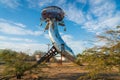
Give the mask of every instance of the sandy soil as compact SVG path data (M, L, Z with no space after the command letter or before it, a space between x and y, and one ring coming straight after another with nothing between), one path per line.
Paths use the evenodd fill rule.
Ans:
M45 65L37 67L39 68L34 69L32 73L30 75L30 72L27 72L25 76L23 76L21 80L79 80L77 79L86 75L88 71L85 69L85 66L80 66L75 64L71 62L67 63L64 63L61 65L57 63L51 63L47 64L47 66ZM119 75L115 73L111 72L109 75L105 74L101 74L105 77L106 77L104 80L120 80L120 75ZM13 79L8 79L11 80L16 80L16 78L11 78ZM103 80L104 79L97 79L99 80ZM110 79L105 79L107 78L112 78Z
M80 66L70 62L71 63L63 63L62 65L55 63L48 64L48 67L44 68L42 68L42 71L45 73L42 75L47 75L43 78L41 79L46 80L77 80L81 77L85 76L88 72L85 68L85 66ZM120 80L120 75L119 75L116 73L112 73L114 72L110 73L108 74L110 75L106 74L102 74L103 78L104 77L106 78L103 80L108 80L109 77L109 80ZM104 79L100 79L98 80L102 80Z
M73 63L64 63L61 65L56 63L52 63L48 65L48 68L43 68L42 71L46 73L44 74L47 75L45 79L44 77L43 80L74 80L78 79L81 75L84 75L87 71L86 72L84 68L77 65Z

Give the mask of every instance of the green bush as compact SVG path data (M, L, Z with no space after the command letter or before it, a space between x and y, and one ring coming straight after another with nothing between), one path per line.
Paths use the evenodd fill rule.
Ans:
M6 67L3 73L5 75L14 75L18 78L22 78L20 77L23 76L24 72L28 69L30 68L31 64L31 63L25 61L25 60L27 57L27 55L23 53L19 53L14 51L9 50L5 50L1 53L0 58L3 59L1 60L5 62L5 65Z

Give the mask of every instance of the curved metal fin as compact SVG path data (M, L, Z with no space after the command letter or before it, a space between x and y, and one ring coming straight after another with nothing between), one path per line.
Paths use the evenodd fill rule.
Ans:
M40 22L39 26L41 27L42 26L42 22Z
M47 23L45 29L46 30L50 29L49 28L49 23Z
M65 26L64 22L59 22L58 25L63 26Z
M40 18L40 25L39 23L40 27L41 27L44 20L43 18Z

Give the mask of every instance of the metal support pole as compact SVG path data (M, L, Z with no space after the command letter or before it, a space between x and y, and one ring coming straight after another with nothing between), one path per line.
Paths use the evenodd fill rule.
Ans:
M61 54L61 60L60 64L62 65L62 51Z
M49 42L47 45L48 47L48 52L50 47L50 46Z
M48 44L48 52L50 48L50 44L48 42L47 46ZM50 62L50 58L49 60L46 62Z
M65 49L64 48L64 44L61 44L61 66L62 64L62 55Z

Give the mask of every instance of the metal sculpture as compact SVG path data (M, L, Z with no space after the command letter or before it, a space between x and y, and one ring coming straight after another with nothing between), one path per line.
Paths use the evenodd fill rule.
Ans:
M41 20L46 22L47 23L45 29L46 30L48 30L50 39L53 45L53 47L47 52L49 53L47 53L42 57L40 61L37 61L40 63L41 62L49 59L53 56L59 53L63 53L61 54L70 60L73 61L74 61L75 57L75 56L71 48L66 45L66 44L61 37L58 30L58 25L62 26L65 26L64 21L63 23L63 19L65 15L64 11L60 8L56 6L50 6L45 8L44 8L41 15L42 15L42 19ZM64 27L64 31L65 30L67 29Z

